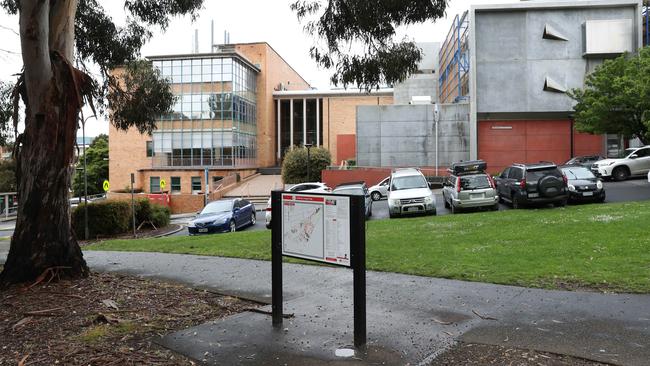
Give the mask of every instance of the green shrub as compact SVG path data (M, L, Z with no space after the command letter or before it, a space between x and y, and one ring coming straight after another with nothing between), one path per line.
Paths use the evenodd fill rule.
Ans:
M307 167L308 163L307 156L307 149L295 147L292 151L288 151L285 156L282 167L282 177L285 184L295 184L310 181L321 181L321 171L331 165L331 155L329 151L323 148L310 148L310 173L311 177L307 178Z
M152 214L152 205L149 200L150 199L144 198L140 198L135 200L134 204L135 210L136 226L145 221L150 221Z
M106 200L107 201L94 202L88 204L88 218L89 238L95 238L99 236L107 236L119 234L126 232L130 228L131 216L130 204L126 201ZM84 238L84 205L82 202L72 213L72 226L78 239Z
M151 222L158 228L167 226L170 222L171 211L170 208L164 206L153 204L155 205L151 205Z

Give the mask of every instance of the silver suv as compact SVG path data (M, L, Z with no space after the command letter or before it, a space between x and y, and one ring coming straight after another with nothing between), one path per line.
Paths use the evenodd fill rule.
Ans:
M407 215L422 213L436 215L436 206L435 199L430 186L423 174L416 168L405 168L403 169L397 169L392 172L388 191L388 198L389 216L392 218Z
M449 170L450 175L444 180L442 192L445 207L450 209L453 214L463 209L476 208L488 208L495 211L499 210L498 199L495 183L490 175L484 173L488 165L483 161L471 161L453 164Z
M625 180L631 176L641 176L647 174L650 170L650 146L645 146L640 148L629 148L624 150L618 158L601 160L594 163L591 167L592 172L597 176L605 178L612 178L617 181L621 181Z

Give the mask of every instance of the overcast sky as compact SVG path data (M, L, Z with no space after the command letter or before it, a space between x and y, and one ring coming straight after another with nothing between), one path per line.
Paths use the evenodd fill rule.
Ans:
M184 53L190 53L195 29L199 29L199 52L210 52L210 24L214 19L215 27L215 43L222 43L224 30L229 30L231 43L238 43L266 41L313 86L319 89L329 89L330 71L319 69L309 57L308 52L313 43L312 37L305 34L294 13L290 10L289 5L293 0L240 0L236 1L204 0L204 8L196 22L192 23L187 17L175 19L165 33L156 32L154 37L142 50L142 56ZM469 9L471 4L516 2L518 0L450 0L447 12L447 17L435 23L427 23L400 29L400 37L405 36L418 42L441 42L447 33L455 15ZM20 71L22 65L19 38L14 31L18 31L18 17L6 14L0 9L0 76L0 80L15 80L12 75ZM118 22L123 22L125 15L121 1L106 0L100 2ZM92 136L109 131L105 119L98 121L89 121L86 130L88 135Z

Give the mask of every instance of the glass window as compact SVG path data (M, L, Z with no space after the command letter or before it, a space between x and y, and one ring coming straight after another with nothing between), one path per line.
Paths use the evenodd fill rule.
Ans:
M174 193L180 193L181 191L181 177L171 177L171 192Z
M153 157L154 153L153 146L153 141L147 141L146 144L146 156L149 157Z
M492 187L489 178L485 175L478 175L476 176L469 176L461 177L461 190L487 189Z
M160 193L160 177L150 177L150 193Z
M304 141L303 140L303 100L294 100L293 103L293 146L302 146Z
M511 168L509 173L508 178L511 179L519 180L523 179L523 173L522 169L518 168Z
M191 177L191 182L192 192L194 193L198 192L202 190L201 177L199 176L194 176L196 177Z
M500 177L506 179L504 178L508 178L510 170L512 169L510 168L506 168L502 173Z

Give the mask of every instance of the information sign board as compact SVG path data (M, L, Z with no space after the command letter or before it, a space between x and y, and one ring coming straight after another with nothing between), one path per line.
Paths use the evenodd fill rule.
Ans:
M350 198L343 196L308 194L291 194L283 193L282 198L282 255L351 267L350 238Z

